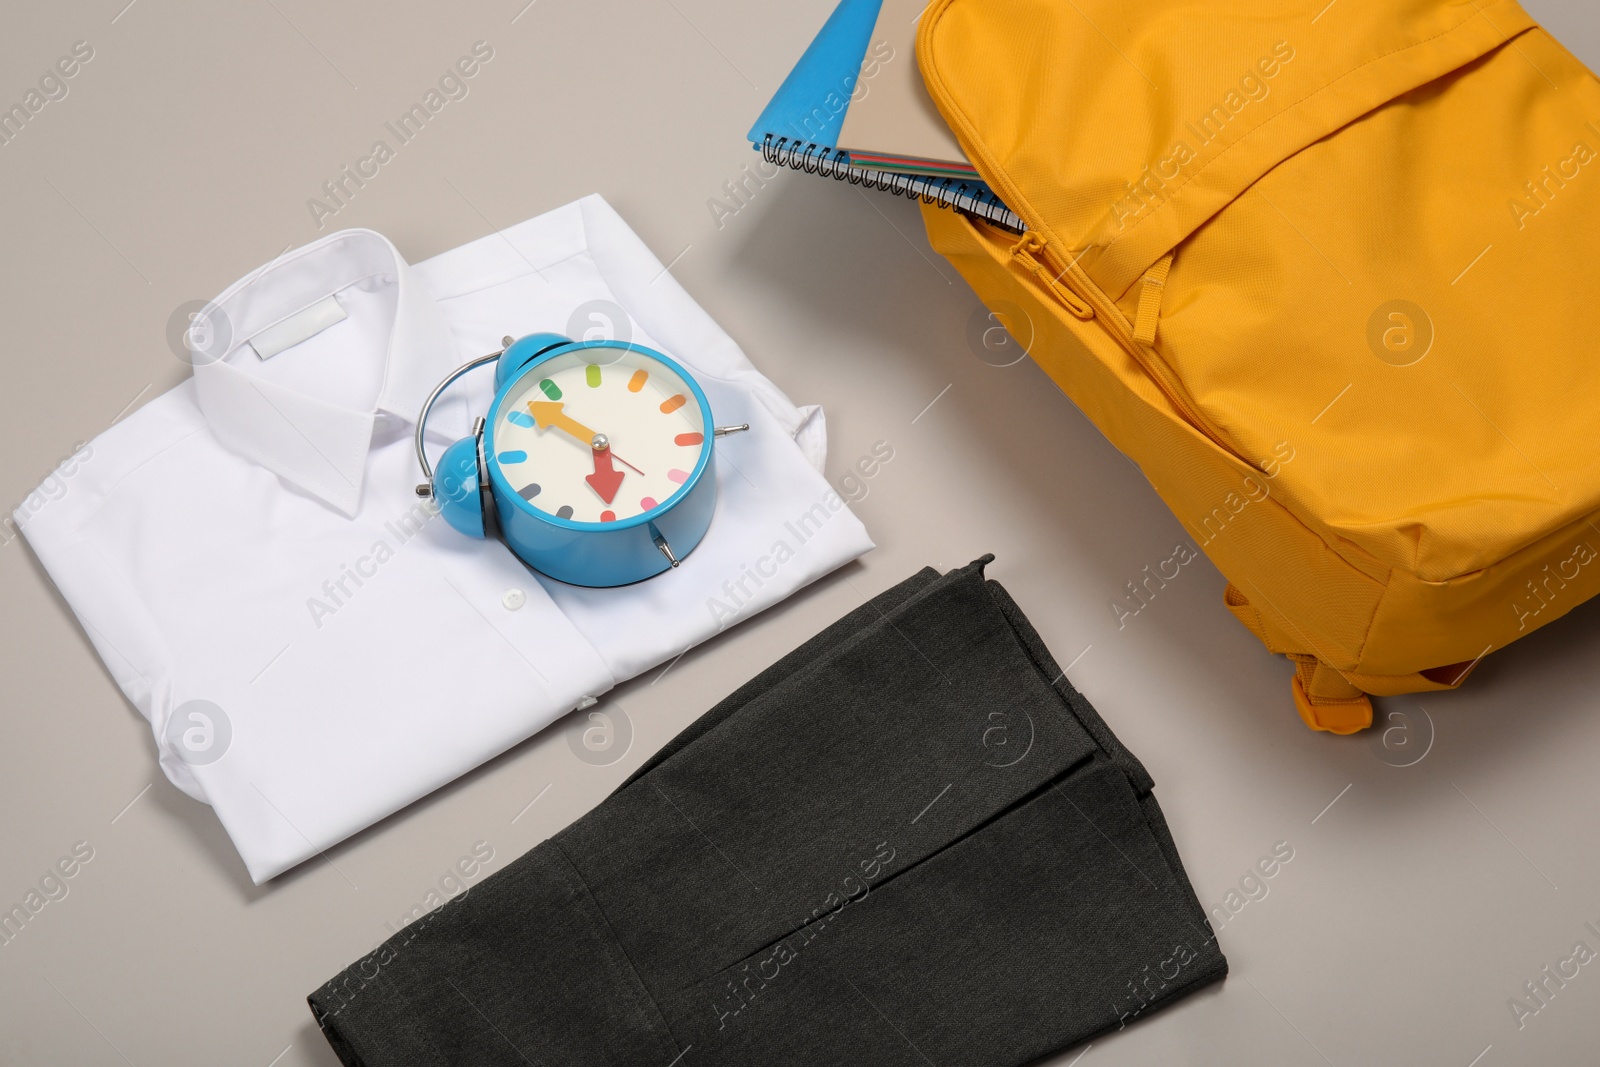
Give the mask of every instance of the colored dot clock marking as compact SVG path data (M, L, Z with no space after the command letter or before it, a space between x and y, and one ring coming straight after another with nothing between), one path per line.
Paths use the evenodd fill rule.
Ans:
M613 361L591 363L579 355L558 357L527 377L504 398L495 455L511 480L508 490L534 510L556 519L579 523L621 523L659 509L690 481L702 451L711 445L711 433L703 428L704 414L692 390L671 368L639 363L642 357L630 351Z

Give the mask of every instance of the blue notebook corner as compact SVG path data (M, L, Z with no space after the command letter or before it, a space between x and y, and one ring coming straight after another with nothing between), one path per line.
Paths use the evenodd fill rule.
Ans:
M747 140L771 162L876 190L954 208L1016 233L1026 232L1026 224L980 179L885 171L851 165L848 154L838 151L838 142L884 0L841 0L751 128Z
M767 135L835 148L883 0L842 0L752 127L747 139L759 146Z

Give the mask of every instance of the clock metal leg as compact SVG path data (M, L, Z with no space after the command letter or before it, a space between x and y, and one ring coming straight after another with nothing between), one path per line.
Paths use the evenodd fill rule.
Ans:
M663 535L652 527L652 534L655 545L669 562L672 569L680 566L680 561Z

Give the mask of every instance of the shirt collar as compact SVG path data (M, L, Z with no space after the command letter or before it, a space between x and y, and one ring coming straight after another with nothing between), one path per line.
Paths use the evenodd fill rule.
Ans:
M352 518L358 511L373 434L380 418L388 417L413 425L425 397L461 360L442 312L389 240L374 231L353 229L336 233L284 255L235 283L203 310L206 340L193 357L196 397L213 433L222 443ZM371 404L351 405L331 379L323 386L300 370L291 386L271 356L263 360L248 343L330 297L356 285L373 292L392 288L392 321L345 332L367 336L359 352L339 352L346 368L370 359L373 380L381 383ZM350 324L337 322L327 329L342 329Z

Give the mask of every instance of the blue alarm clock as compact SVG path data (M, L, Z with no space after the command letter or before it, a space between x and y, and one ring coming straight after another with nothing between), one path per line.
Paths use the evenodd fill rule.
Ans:
M426 482L417 487L418 496L431 497L450 526L472 537L498 537L527 567L555 579L580 586L613 587L640 581L676 567L702 541L716 507L715 441L750 426L715 427L706 394L683 367L663 354L640 345L609 340L577 341L545 332L504 341L502 350L464 364L437 386L424 403L416 429L416 451ZM487 418L477 418L472 436L453 443L431 469L423 444L427 417L440 395L462 375L494 362L496 392Z

